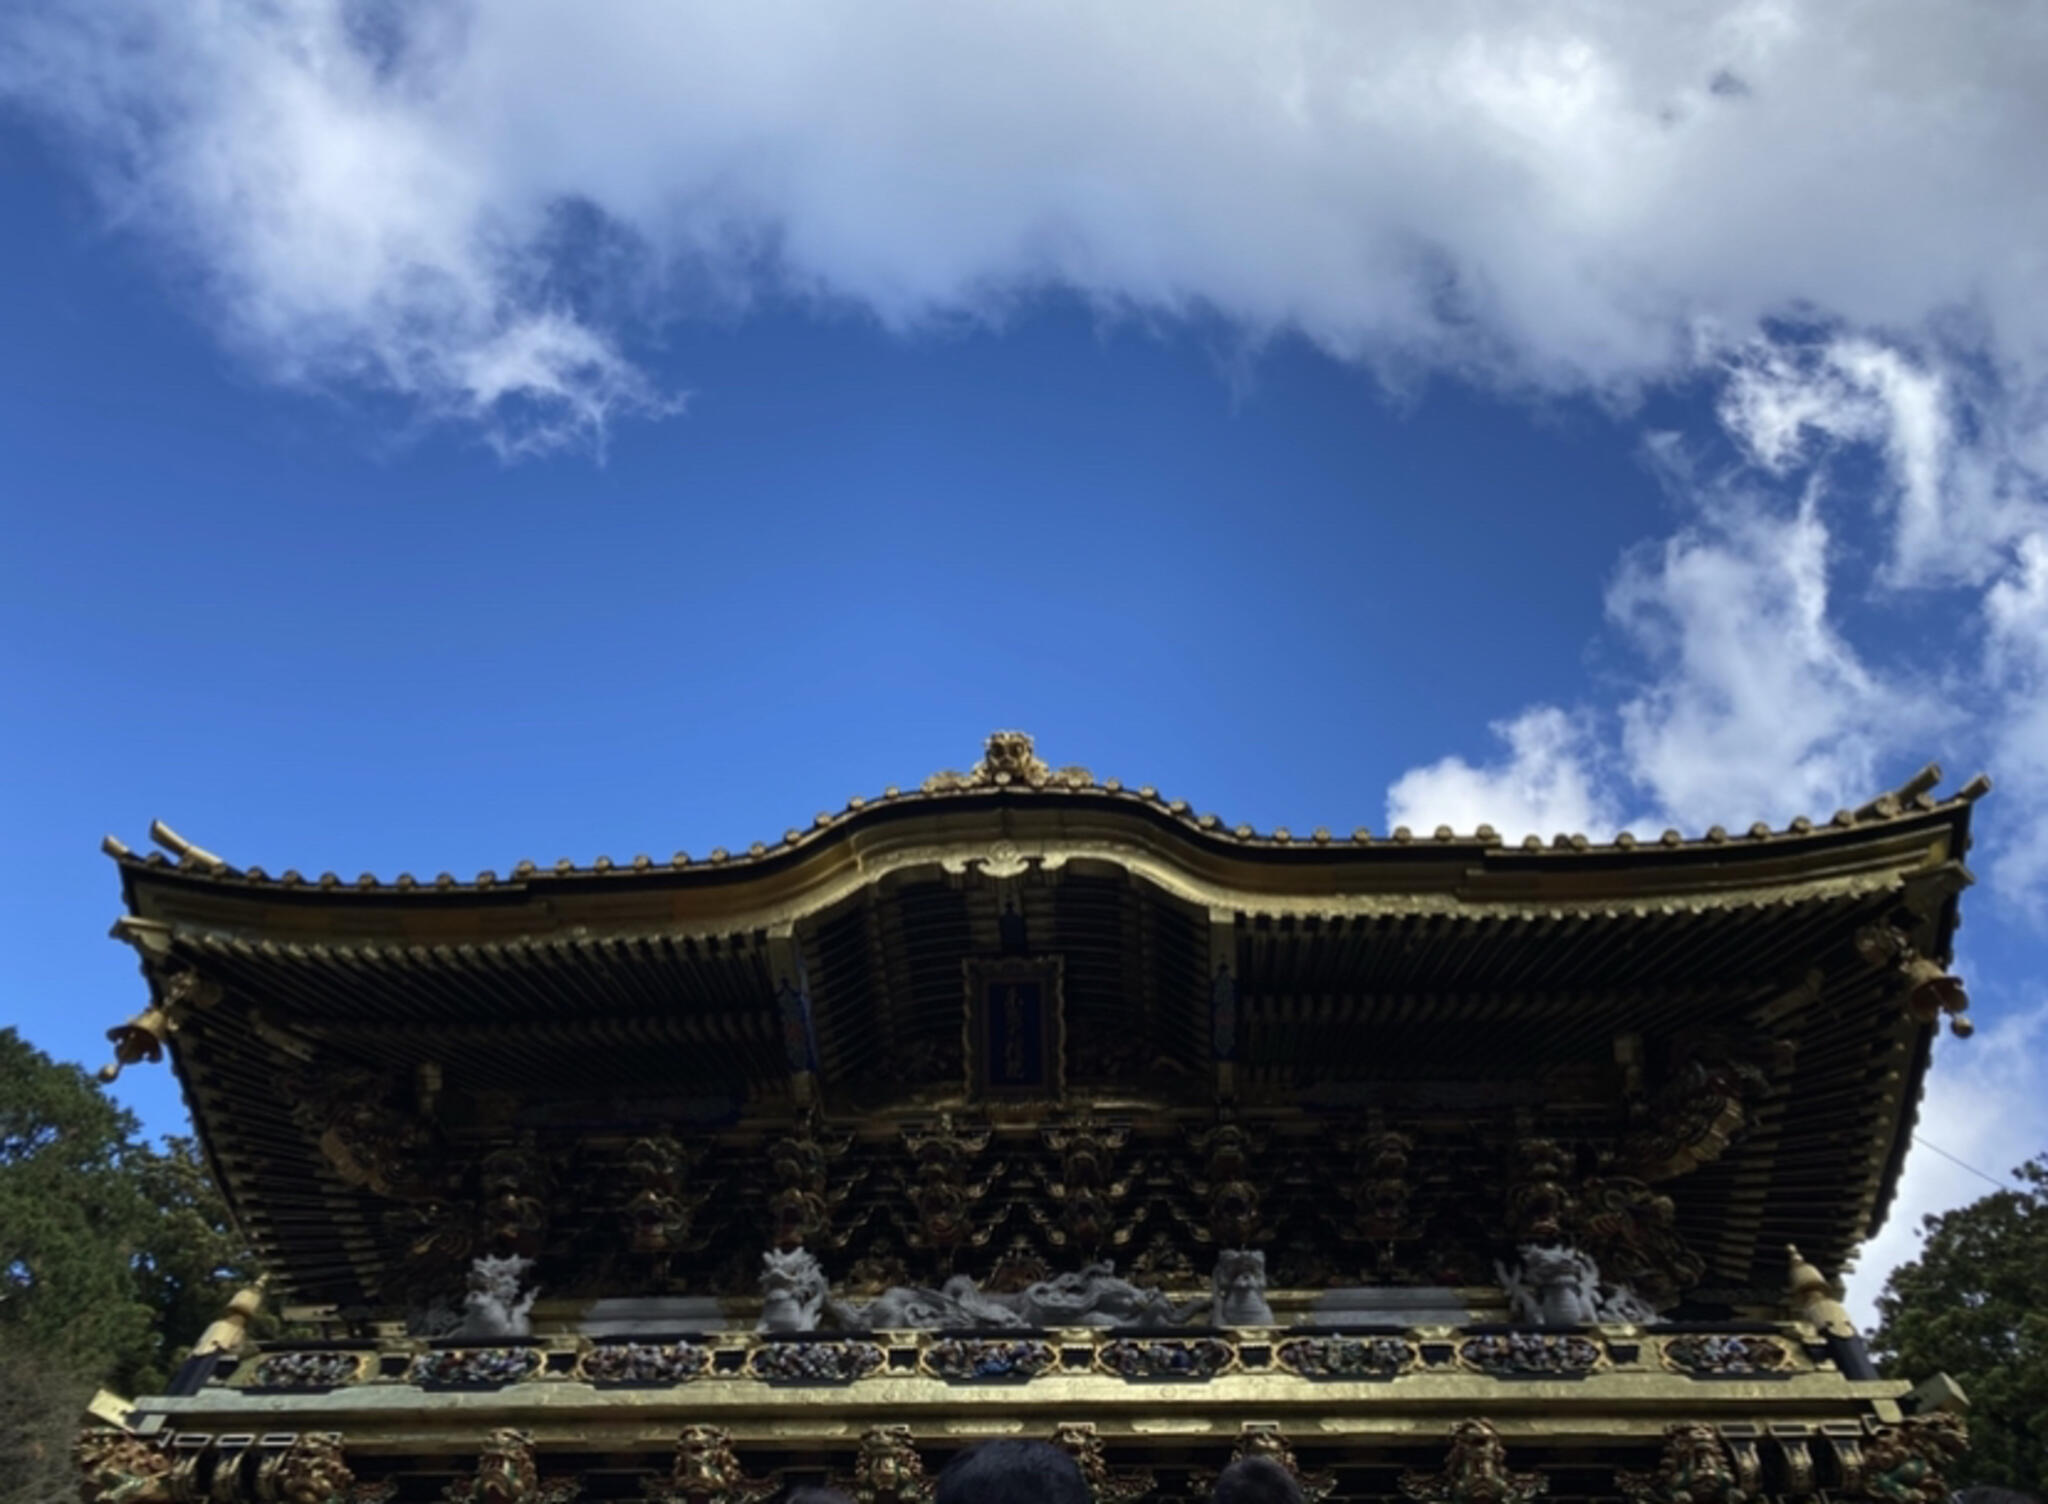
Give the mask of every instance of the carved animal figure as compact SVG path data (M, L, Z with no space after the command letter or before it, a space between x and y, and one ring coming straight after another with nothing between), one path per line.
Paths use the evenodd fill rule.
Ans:
M1106 1326L1179 1322L1184 1316L1161 1290L1138 1287L1115 1276L1113 1262L1105 1260L1084 1266L1081 1270L1033 1285L1010 1299L1027 1324L1041 1326Z
M1567 1244L1523 1244L1518 1250L1518 1264L1513 1268L1496 1262L1495 1268L1517 1322L1546 1327L1588 1325L1604 1322L1648 1323L1659 1319L1656 1310L1626 1285L1602 1283L1597 1263L1588 1255Z
M1264 1295L1267 1284L1265 1257L1262 1251L1237 1249L1220 1252L1212 1279L1212 1320L1220 1326L1267 1326L1275 1324L1274 1314Z
M826 1303L829 1286L815 1256L803 1248L787 1250L771 1249L764 1252L760 1285L763 1305L758 1330L765 1332L806 1332L816 1330Z
M522 1338L531 1335L530 1312L538 1293L537 1289L520 1290L532 1261L519 1256L487 1257L478 1258L471 1264L465 1317L453 1335L472 1338Z
M1185 1317L1160 1290L1136 1286L1114 1275L1112 1263L1103 1261L1007 1295L983 1291L970 1276L955 1275L940 1289L893 1287L866 1305L835 1301L829 1304L833 1316L841 1326L869 1329L1002 1328L1021 1326L1107 1326L1179 1322Z

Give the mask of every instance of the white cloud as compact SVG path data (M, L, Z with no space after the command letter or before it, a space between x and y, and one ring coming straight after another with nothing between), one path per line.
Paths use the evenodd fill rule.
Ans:
M1935 706L1866 665L1829 619L1829 531L1811 490L1788 515L1741 493L1715 497L1698 522L1659 546L1628 558L1608 594L1608 616L1639 651L1652 677L1620 707L1622 757L1632 782L1646 791L1660 813L1690 830L1738 819L1783 821L1796 814L1829 811L1874 792L1883 755L1928 734L1938 722Z
M1875 1303L1892 1268L1917 1256L1924 1241L1922 1219L1974 1202L1995 1189L1977 1171L2008 1183L2013 1167L2048 1150L2048 1000L2011 1013L1969 1040L1939 1039L1920 1108L1916 1137L1884 1228L1863 1246L1846 1289L1846 1301L1861 1330L1875 1326Z
M2005 790L2016 806L2012 835L1995 849L1990 875L2000 890L2026 906L2038 922L2048 911L2048 530L2026 534L2014 548L2014 567L1986 593L1984 608L1988 632L1987 666L2002 700L2002 712L1992 724L1992 756Z
M1597 735L1583 717L1574 717L1555 707L1539 706L1489 728L1506 748L1506 759L1478 768L1455 756L1407 772L1390 788L1387 798L1387 824L1428 831L1444 823L1463 833L1489 823L1511 842L1531 833L1547 839L1560 833L1613 831L1621 821L1599 792Z
M1291 328L1339 355L1405 369L1420 361L1512 382L1622 389L1685 367L1701 320L1742 338L1767 316L1819 314L1861 329L1914 332L1967 311L1985 361L2020 393L2039 393L2048 328L2039 245L2048 244L2048 100L2031 65L2040 41L2025 6L1977 6L1961 17L1899 0L1687 0L1660 5L1205 0L940 4L893 0L825 10L790 0L717 8L619 0L600 17L538 0L312 0L284 7L253 0L26 0L0 38L0 94L64 128L133 232L174 246L201 275L228 336L281 377L369 382L537 442L656 405L627 352L661 316L773 294L849 301L900 327L948 316L998 317L1022 293L1054 285L1139 313L1211 310L1253 335ZM548 343L568 355L510 367L486 352Z

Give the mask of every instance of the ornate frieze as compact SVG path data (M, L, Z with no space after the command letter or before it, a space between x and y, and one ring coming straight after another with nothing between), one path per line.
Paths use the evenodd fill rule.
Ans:
M1128 1380L1179 1380L1211 1378L1231 1368L1236 1362L1236 1351L1230 1343L1216 1338L1129 1338L1110 1341L1097 1350L1097 1361L1102 1369Z
M1056 1368L1060 1359L1054 1345L1036 1338L942 1338L929 1343L922 1352L921 1362L926 1372L950 1382L1011 1382L1029 1380Z
M1453 1425L1445 1467L1435 1474L1405 1471L1398 1482L1403 1495L1417 1504L1530 1504L1548 1490L1548 1479L1541 1474L1516 1472L1509 1469L1506 1448L1497 1430L1485 1420L1470 1419Z
M408 1368L408 1381L423 1386L494 1388L525 1380L539 1372L544 1364L541 1352L534 1347L464 1347L440 1349L417 1356Z
M1590 1338L1570 1333L1516 1331L1484 1334L1466 1338L1457 1345L1459 1361L1476 1370L1500 1376L1521 1377L1539 1376L1576 1377L1592 1372L1605 1360L1601 1345Z
M1700 1423L1685 1423L1668 1427L1658 1467L1651 1473L1616 1471L1616 1484L1632 1504L1743 1504L1747 1497L1728 1447L1712 1426Z
M1704 1377L1734 1377L1787 1372L1791 1362L1791 1348L1777 1338L1759 1334L1721 1333L1690 1333L1664 1340L1661 1351L1665 1365L1678 1371Z
M661 1344L608 1342L593 1347L578 1360L577 1375L593 1384L636 1385L671 1385L685 1382L707 1371L711 1361L711 1349L697 1343L677 1342Z
M376 1354L366 1351L289 1351L264 1354L252 1365L250 1385L255 1388L311 1391L326 1390L359 1382L375 1368Z
M884 1349L875 1343L856 1340L827 1339L767 1343L754 1349L748 1360L748 1371L755 1377L774 1383L797 1384L841 1384L860 1379L881 1369L887 1359Z
M1305 1378L1320 1380L1372 1380L1389 1378L1417 1365L1420 1349L1407 1339L1390 1336L1330 1336L1295 1337L1281 1343L1275 1354L1281 1368Z

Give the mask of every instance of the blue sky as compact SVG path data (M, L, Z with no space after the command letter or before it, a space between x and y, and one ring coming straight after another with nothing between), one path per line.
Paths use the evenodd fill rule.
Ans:
M740 13L622 4L597 28L533 5L95 6L46 0L0 23L0 484L11 546L0 556L11 976L0 1013L57 1056L93 1063L141 994L128 953L103 938L119 899L99 835L139 842L152 816L243 865L423 874L767 840L854 795L970 762L989 729L1029 729L1044 752L1264 828L1490 822L1512 835L1820 817L1895 785L1926 760L1992 774L1962 952L1981 1034L1938 1048L1923 1136L1992 1176L2048 1145L2048 696L2048 282L2044 98L2019 63L2044 41L2021 11L1972 10L1965 25L1824 3L1698 3L1631 18L1598 6L1348 7L1011 8L877 3L858 21L764 3ZM1910 1251L1914 1218L1989 1187L1924 1151L1858 1286ZM168 1073L138 1069L119 1088L154 1130L182 1121Z

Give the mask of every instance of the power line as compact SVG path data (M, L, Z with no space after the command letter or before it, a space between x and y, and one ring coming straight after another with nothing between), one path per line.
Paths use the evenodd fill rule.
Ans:
M2004 1190L2012 1188L2008 1182L1995 1178L1947 1151L1915 1134L1912 1138L1912 1142L1934 1153L1992 1185L1995 1189Z

